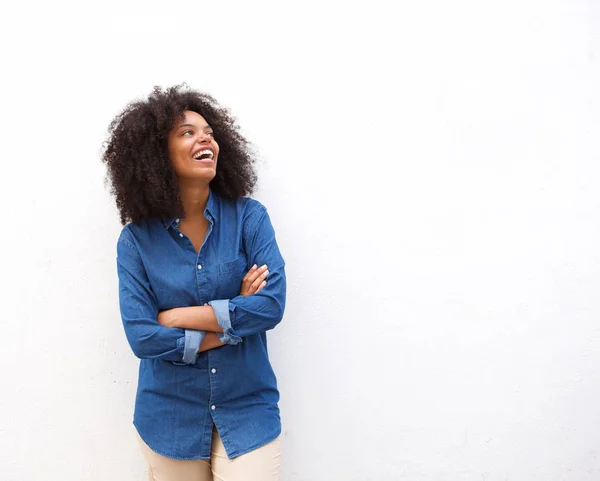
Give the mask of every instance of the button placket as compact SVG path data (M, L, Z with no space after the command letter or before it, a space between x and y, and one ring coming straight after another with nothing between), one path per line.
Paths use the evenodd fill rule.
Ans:
M202 256L203 248L212 231L213 226L212 222L209 218L209 224L203 242L197 254L196 261L196 265L197 269L196 274L197 287L200 292L202 288L201 286L204 284L203 278L205 278L205 275L202 275L201 272L203 270L203 266L201 260L205 258Z

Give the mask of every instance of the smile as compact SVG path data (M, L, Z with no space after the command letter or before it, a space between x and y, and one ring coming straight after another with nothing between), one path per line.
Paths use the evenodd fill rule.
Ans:
M214 154L212 150L208 149L203 149L193 154L192 159L197 160L212 161L214 157Z

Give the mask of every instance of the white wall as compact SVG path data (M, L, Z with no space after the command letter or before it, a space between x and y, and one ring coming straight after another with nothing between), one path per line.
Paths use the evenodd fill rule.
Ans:
M600 89L600 5L594 0L510 0L437 2L317 2L276 3L176 2L134 4L27 2L2 14L3 69L1 94L2 116L2 310L0 358L4 384L0 401L0 479L8 481L144 480L145 474L131 425L137 363L126 343L118 312L114 246L121 226L106 187L99 151L110 119L131 99L147 94L154 85L187 84L212 93L232 110L261 155L259 198L269 207L288 266L289 300L285 320L270 336L271 356L280 380L286 449L284 481L418 480L423 481L597 481L600 477L600 189Z

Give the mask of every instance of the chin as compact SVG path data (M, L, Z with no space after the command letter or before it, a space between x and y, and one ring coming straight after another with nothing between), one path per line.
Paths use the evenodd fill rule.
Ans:
M177 176L181 179L184 179L190 181L203 181L208 183L214 179L216 175L216 169L203 169L203 171L198 171L198 169L181 173Z

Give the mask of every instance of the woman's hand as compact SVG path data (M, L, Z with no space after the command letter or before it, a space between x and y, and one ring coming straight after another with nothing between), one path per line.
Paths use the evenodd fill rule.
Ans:
M255 264L248 272L243 279L241 288L240 295L244 296L248 296L254 294L258 292L267 284L265 279L269 273L267 269L267 264L259 267Z

